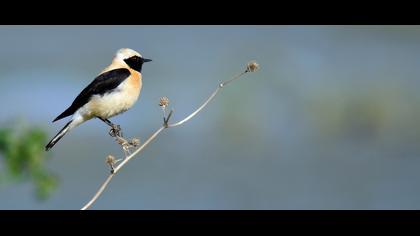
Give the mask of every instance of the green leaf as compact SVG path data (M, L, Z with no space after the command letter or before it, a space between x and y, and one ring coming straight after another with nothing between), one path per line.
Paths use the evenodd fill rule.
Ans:
M47 136L45 132L38 128L31 128L25 129L18 127L14 129L8 128L0 128L0 155L3 159L5 164L5 171L2 171L2 182L9 180L20 181L32 181L35 186L35 195L38 199L43 200L47 199L56 188L58 184L58 178L45 168L47 157L44 150L44 146L47 140Z

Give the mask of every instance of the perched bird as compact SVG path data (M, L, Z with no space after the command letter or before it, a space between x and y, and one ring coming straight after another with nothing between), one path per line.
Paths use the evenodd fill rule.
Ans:
M144 58L137 52L131 49L125 48L118 50L111 64L107 67L78 95L70 106L52 121L54 122L68 116L73 115L71 119L45 147L46 151L50 149L68 132L84 122L94 118L99 118L111 127L116 133L120 129L108 119L124 112L131 108L138 99L142 86L142 77L141 72L143 64L152 60Z

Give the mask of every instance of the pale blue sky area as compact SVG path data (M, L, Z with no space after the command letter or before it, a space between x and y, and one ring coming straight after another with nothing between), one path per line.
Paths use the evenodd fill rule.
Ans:
M260 71L250 74L226 87L204 111L182 127L167 130L113 180L109 187L95 204L93 209L420 209L419 170L420 158L419 95L417 91L420 85L420 27L416 26L0 26L0 126L6 126L16 121L45 128L51 138L67 121L51 122L103 68L109 64L115 52L122 47L132 48L154 61L143 66L143 88L139 101L131 110L111 120L122 126L126 135L139 137L144 141L161 123L161 110L157 104L161 96L168 96L175 111L173 119L178 120L200 105L219 83L242 71L248 61L255 60L262 66ZM0 185L0 209L78 209L93 195L108 173L104 160L107 154L122 155L120 149L107 134L108 128L96 119L82 125L65 136L50 153L49 169L59 176L60 186L46 202L40 202L34 199L32 185L28 183L11 183Z

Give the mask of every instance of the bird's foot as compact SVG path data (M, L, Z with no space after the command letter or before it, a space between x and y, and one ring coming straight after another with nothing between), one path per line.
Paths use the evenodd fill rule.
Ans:
M134 138L130 140L126 140L123 136L122 130L120 126L112 123L109 121L106 123L109 124L111 127L109 134L110 136L115 138L116 141L122 148L126 157L130 155L131 153L131 148L134 148L140 145L140 140L136 138Z
M122 130L120 126L121 125L118 125L112 124L111 128L109 132L109 135L116 138L121 138L123 137Z

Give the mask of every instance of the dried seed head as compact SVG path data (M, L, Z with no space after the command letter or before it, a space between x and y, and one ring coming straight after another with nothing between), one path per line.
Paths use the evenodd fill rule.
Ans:
M111 166L113 166L115 163L115 157L111 156L113 155L108 155L106 158L106 163Z
M136 138L133 138L130 143L132 146L136 147L140 145L140 139Z
M128 141L123 138L119 137L118 138L117 136L116 141L119 145L126 146L128 143Z
M165 107L169 105L169 99L166 97L161 97L160 99L159 106L161 106Z
M257 71L260 67L258 63L254 60L252 61L250 61L247 65L247 72L253 72Z

